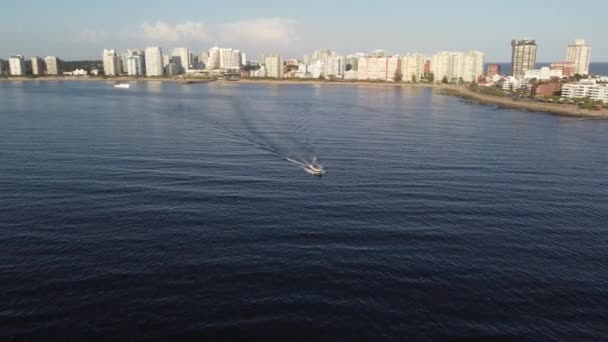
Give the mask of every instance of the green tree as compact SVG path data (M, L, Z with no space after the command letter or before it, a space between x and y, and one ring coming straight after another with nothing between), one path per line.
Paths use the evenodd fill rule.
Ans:
M427 81L430 82L434 82L434 73L430 72L432 73L428 73L426 76Z
M412 83L416 83L417 81L416 77L413 73L411 76L411 81Z
M448 84L449 83L448 80L447 76L443 76L442 81L440 81L444 84Z
M399 82L402 81L403 76L400 72L396 71L394 75L394 80L395 82Z

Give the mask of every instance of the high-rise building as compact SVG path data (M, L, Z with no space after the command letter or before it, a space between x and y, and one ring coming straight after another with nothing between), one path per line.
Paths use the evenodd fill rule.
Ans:
M210 70L220 69L220 48L216 46L217 47L213 47L209 50L209 54L205 69Z
M35 75L44 75L45 73L45 68L44 61L39 57L36 56L31 58L32 74Z
M163 56L162 51L160 47L147 47L145 50L145 71L147 76L163 76Z
M358 59L357 79L362 80L371 80L394 81L397 74L401 73L401 59L397 57L363 57Z
M282 57L276 54L272 54L271 56L265 58L266 77L275 78L283 78L283 61Z
M130 57L127 58L127 74L130 76L141 76L145 75L145 58L142 52L137 53L133 53Z
M468 53L456 52L449 52L443 51L432 56L430 65L431 71L434 75L434 82L443 82L446 78L448 82L459 82L457 81L473 82L477 80L477 78L483 75L483 69L485 54L477 51L473 51Z
M126 49L121 59L122 63L122 72L128 75L132 76L136 76L145 75L145 64L144 52L139 49Z
M9 58L9 69L10 75L15 76L25 76L26 70L24 57L21 55L16 55Z
M241 53L240 60L241 58L241 66L243 66L247 65L247 54L245 53Z
M519 78L523 76L527 70L534 69L536 63L537 45L535 40L529 39L525 39L521 40L512 40L511 44L512 46L512 74L515 78Z
M171 61L176 64L177 64L179 73L186 73L190 68L191 52L186 48L174 48L171 53Z
M500 65L496 64L489 64L487 67L486 77L493 77L501 74L501 69Z
M60 62L58 58L54 56L49 56L45 57L46 70L46 74L49 75L59 75L60 71Z
M575 73L582 75L589 75L589 68L591 52L591 46L586 44L585 45L585 40L578 39L568 46L567 50L566 59L567 62L575 63Z
M241 60L240 50L234 50L230 48L219 48L219 68L222 69L229 70L240 69L241 63L240 58Z
M472 51L464 55L465 57L463 71L462 75L458 76L466 82L477 82L479 78L483 76L483 70L485 59L485 53L478 51Z
M120 75L120 71L121 63L120 58L114 49L104 49L102 57L104 70L105 75L110 76Z
M206 68L206 66L208 63L209 57L209 53L208 51L204 51L199 54L199 59L200 67L202 68Z
M424 76L424 66L426 61L426 57L420 54L409 54L401 58L401 72L403 81L408 82L412 81L417 82Z

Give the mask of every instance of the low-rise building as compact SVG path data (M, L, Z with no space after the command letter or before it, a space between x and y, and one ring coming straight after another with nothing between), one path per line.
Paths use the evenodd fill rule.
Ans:
M543 67L540 69L534 69L526 70L523 79L536 79L542 81L549 80L556 77L560 79L563 75L561 70L551 70L550 67Z
M581 80L580 82L574 83L564 84L562 88L562 96L569 98L585 98L587 97L593 100L601 100L608 104L608 86L605 84L600 84L593 80Z
M560 94L562 89L563 83L559 82L551 82L547 83L544 83L533 85L531 91L532 95L540 97L546 97L555 96Z
M574 76L576 72L576 66L574 63L570 62L557 62L555 63L551 63L550 66L550 70L559 70L561 71L563 76L566 77Z
M496 64L490 64L487 66L487 70L486 75L487 77L491 78L497 75L501 75L501 69L500 65Z

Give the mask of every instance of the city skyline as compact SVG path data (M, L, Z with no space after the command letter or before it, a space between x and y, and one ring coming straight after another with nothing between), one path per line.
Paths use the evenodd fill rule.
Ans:
M293 6L287 3L270 1L263 9L248 2L223 4L183 1L177 9L171 3L159 3L154 6L136 6L115 1L87 5L87 11L82 11L67 22L61 21L61 14L73 9L73 2L57 1L55 6L37 6L8 3L0 16L0 57L21 54L28 56L56 55L68 60L99 59L99 48L111 48L120 51L133 47L159 46L165 50L175 47L185 47L193 51L203 51L214 45L239 48L254 57L264 52L275 52L287 57L299 56L319 48L327 47L345 54L385 49L389 54L419 53L430 55L442 50L483 50L487 55L486 61L507 62L511 59L511 40L529 38L538 42L538 62L565 60L566 45L582 37L593 47L593 62L608 62L608 32L598 29L597 24L608 8L608 4L580 1L579 8L594 7L585 17L572 15L560 5L563 1L529 3L522 1L513 1L508 4L497 4L471 0L467 6L444 2L433 6L417 3L386 1L373 7L356 4L339 4L331 3L315 6L320 1L312 0L305 6ZM550 23L568 22L568 30L563 30Z

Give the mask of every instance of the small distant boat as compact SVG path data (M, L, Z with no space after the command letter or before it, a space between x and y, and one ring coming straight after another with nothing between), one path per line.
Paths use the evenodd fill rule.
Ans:
M116 88L128 89L130 88L130 84L129 83L121 82L122 83L118 83L113 86Z
M311 174L315 176L321 177L325 174L325 170L320 166L310 166L307 171Z

